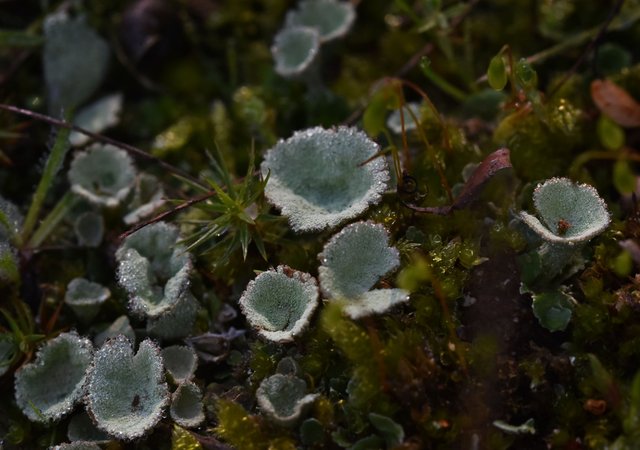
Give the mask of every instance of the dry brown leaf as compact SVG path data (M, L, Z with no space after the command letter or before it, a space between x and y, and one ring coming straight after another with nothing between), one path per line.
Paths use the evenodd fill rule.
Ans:
M625 90L609 80L594 80L591 84L591 95L594 102L601 112L605 114L622 127L636 127L640 126L640 104Z

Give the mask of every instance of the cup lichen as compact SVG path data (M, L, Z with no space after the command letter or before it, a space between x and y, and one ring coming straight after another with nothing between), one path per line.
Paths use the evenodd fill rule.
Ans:
M332 237L326 244L322 253L318 255L321 265L318 270L321 290L327 299L345 301L344 310L353 319L384 312L393 306L409 299L409 293L402 289L383 289L371 290L380 277L397 268L400 263L398 250L389 246L389 236L382 225L371 222L357 222L346 227Z
M249 282L239 301L240 306L248 321L258 334L268 340L280 343L291 342L307 328L312 314L318 305L318 287L315 279L309 274L293 270L285 266L278 266L275 270L271 270L260 273L255 279Z
M83 396L87 370L93 360L93 347L90 341L74 332L60 334L55 338L50 340L40 348L34 361L22 367L15 375L15 396L16 402L24 414L32 421L41 422L57 421L72 411L75 405L80 401Z
M178 239L178 229L174 226L163 222L159 222L148 226L125 238L116 252L116 258L118 262L118 280L128 293L130 298L129 307L134 314L152 318L156 318L174 309L183 296L185 296L189 285L189 279L192 269L192 262L191 255L187 253L185 248L177 244Z
M270 176L264 192L266 196L288 219L293 229L298 232L310 232L334 227L361 214L371 205L379 202L389 180L389 172L384 158L373 158L379 151L379 147L362 132L354 128L342 127L327 129L316 127L294 133L292 137L280 141L266 153L261 169L263 176Z
M93 363L87 372L86 399L87 411L98 428L119 439L132 440L147 434L159 421L163 416L165 408L169 402L169 391L165 380L163 362L159 348L150 340L144 340L135 354L128 339L121 335L106 342L96 353Z

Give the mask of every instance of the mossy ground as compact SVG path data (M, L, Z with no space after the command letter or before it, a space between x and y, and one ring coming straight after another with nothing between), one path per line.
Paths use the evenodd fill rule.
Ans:
M201 362L195 381L204 389L205 424L188 432L165 418L146 439L125 444L112 441L106 448L201 448L286 449L292 448L515 449L640 448L640 279L636 274L640 258L640 216L637 203L638 127L621 128L595 105L590 87L593 80L607 78L640 101L640 1L601 2L582 0L393 1L373 0L358 2L355 26L345 38L323 46L318 85L276 75L269 48L294 0L50 2L8 1L0 9L0 102L47 114L48 94L41 72L43 18L62 8L87 17L89 25L109 43L111 64L93 100L114 92L123 93L124 105L119 123L104 134L144 150L193 177L209 178L238 195L223 207L203 202L169 216L192 244L206 227L219 227L206 244L195 248L197 270L190 287L202 307L191 335L229 332L230 326L247 332L213 350L216 362ZM308 331L293 344L275 345L259 339L238 311L237 299L256 272L283 264L317 276L318 254L334 231L297 235L264 199L252 169L275 142L307 127L345 125L362 127L387 152L396 184L362 218L384 224L401 256L401 268L378 283L411 291L411 300L385 314L356 321L344 317L337 306L325 303L315 315ZM83 208L76 205L37 246L14 245L17 264L0 246L0 332L18 344L0 384L0 447L33 449L65 442L68 419L46 426L29 422L14 404L13 372L32 360L39 343L71 328L89 337L127 311L126 293L117 285L114 253L127 229L121 208L101 209L106 231L99 247L78 246L72 220ZM536 183L553 176L565 176L595 186L614 217L609 229L584 247L582 267L559 281L575 301L568 328L554 333L541 326L531 310L531 296L520 287L528 275L526 233L513 222L515 212L532 209L531 193ZM0 112L0 194L26 214L53 140L51 126L4 110ZM254 391L286 355L298 361L310 391L320 394L306 420L288 430L274 425L256 409ZM513 167L487 179L464 206L442 216L411 209L451 205L464 187L464 174L499 147L509 147ZM113 293L91 325L79 322L64 302L65 286L79 275L103 284ZM158 176L169 199L165 211L203 193L153 160L136 159L138 170ZM385 125L387 114L408 100L422 102L420 129L396 136ZM484 76L491 59L499 53L514 70L502 92L490 89ZM69 189L66 174L71 158L67 157L47 193L41 217L46 216ZM132 316L132 327L144 335L144 323ZM640 117L638 104L625 113ZM220 166L214 168L206 152L213 154ZM625 100L611 96L614 108ZM524 57L528 67L516 65Z

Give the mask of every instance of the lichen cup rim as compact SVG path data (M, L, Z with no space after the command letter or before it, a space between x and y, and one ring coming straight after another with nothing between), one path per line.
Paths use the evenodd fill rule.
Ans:
M313 28L305 26L294 26L285 28L279 31L275 38L271 48L271 52L275 62L275 71L283 77L295 77L301 75L310 68L320 53L320 36L317 30ZM306 44L308 47L305 57L301 59L294 65L287 64L287 46L292 44L297 45L304 43L303 40L307 40ZM294 41L290 41L293 37Z
M240 308L253 328L265 339L279 343L291 342L306 329L313 314L319 303L319 294L316 280L310 274L291 269L287 266L281 265L276 268L261 273L255 278L249 282L239 301ZM299 305L287 305L288 301L268 290L273 288L268 285L280 282L279 288L283 287L282 291L278 290L279 295L286 289L285 296L293 290L298 289L296 293L306 298L299 299L303 304ZM269 303L274 300L282 302L277 309L281 310L289 306L290 308L283 324L281 318L273 317L268 317L268 312ZM292 313L297 313L297 317L292 317Z
M94 354L93 344L86 338L73 331L60 334L42 345L37 352L35 360L25 365L15 373L15 394L16 402L25 415L32 421L45 422L57 421L72 411L77 403L81 402L87 377L87 368L91 365ZM43 375L44 370L48 371L46 377L55 380L59 378L69 381L70 371L74 369L72 385L65 385L60 381L51 386L47 383L48 388L40 393L29 393L30 386L44 387L42 378L36 385L29 383L34 381L33 376ZM69 357L76 357L77 361L73 363L68 359L61 361L52 360L60 348L67 352ZM45 411L42 400L48 401L55 400ZM61 389L66 386L68 391L62 395ZM53 371L53 367L58 367L59 373Z
M606 203L599 195L596 189L591 185L575 182L565 177L553 177L538 184L534 190L533 195L534 206L539 218L522 210L519 214L520 219L545 241L557 244L575 245L586 242L606 229L611 219ZM551 196L553 189L559 190Z
M372 221L358 221L344 227L327 241L318 257L321 263L318 271L320 288L323 295L327 298L356 298L370 290L380 278L398 267L400 263L399 250L389 245L389 234L383 225ZM372 249L374 254L366 255L369 248L363 248L363 239L373 239L372 245L377 246ZM362 262L358 263L359 257L373 264L367 266L367 270L362 266ZM345 275L345 270L354 270L360 273ZM336 280L336 277L346 277L346 280ZM331 267L343 265L347 267Z
M341 126L327 129L318 126L294 132L289 138L279 140L277 144L267 151L261 166L261 172L264 177L269 176L265 189L265 195L268 201L278 208L296 232L316 232L327 228L331 229L362 214L370 206L379 202L388 185L390 177L386 159L382 157L372 158L380 152L379 146L362 131L354 127Z
M323 0L302 0L296 9L289 11L285 19L286 27L300 26L300 25L312 27L317 29L322 43L328 42L343 37L348 33L356 19L356 13L355 8L351 2L347 1ZM317 22L318 16L314 14L313 19L317 21L313 23L306 22L303 16L307 13L306 9L310 6L312 7L323 2L323 12L329 11L327 7L335 9L328 12L338 12L342 15L340 23L336 23L332 25L330 30L323 29L322 25Z
M193 269L193 259L190 253L182 246L177 243L179 239L179 231L176 226L165 222L156 222L145 227L126 237L121 243L115 254L118 265L117 272L119 284L127 291L129 298L129 310L136 315L149 318L157 319L175 310L181 299L187 294L190 283L190 275ZM163 279L161 286L152 283L158 277Z
M275 398L272 396L281 392L290 393L292 387L297 387L302 391L306 391L307 385L304 379L291 375L277 373L262 380L256 392L256 399L263 412L267 415L269 419L282 426L289 427L295 425L302 417L305 412L319 396L319 394L311 393L305 394L297 398L294 404L288 405L292 411L284 414L278 407L278 402L274 402ZM284 387L281 383L290 384L289 389L277 389ZM276 388L277 392L271 392L271 388Z
M86 151L76 151L67 175L73 192L100 206L116 207L125 199L135 184L136 171L132 159L126 152L110 144L92 144ZM110 159L110 163L118 166L107 180L115 184L111 186L102 185L101 180L96 181L92 176L105 176L107 167L104 162ZM93 158L103 162L99 167L94 167L91 163ZM97 185L105 192L98 192L96 186ZM96 173L85 173L89 170L94 170Z
M119 439L130 440L140 438L152 430L162 418L169 403L170 397L159 347L149 339L142 340L136 353L128 338L122 334L106 341L95 354L94 361L87 373L85 404L88 413L98 428ZM143 374L137 373L141 366L149 372ZM119 405L108 403L117 401L116 396L121 396ZM144 416L137 409L147 413ZM148 365L144 366L146 356ZM143 384L136 385L136 381Z

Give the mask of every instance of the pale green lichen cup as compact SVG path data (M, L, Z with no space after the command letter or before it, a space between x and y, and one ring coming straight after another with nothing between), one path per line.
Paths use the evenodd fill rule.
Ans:
M390 175L384 157L374 157L380 150L378 145L367 137L365 133L353 128L341 127L330 129L316 127L294 133L289 139L279 141L266 155L261 167L262 174L269 177L265 190L265 197L287 217L295 232L309 232L332 228L363 213L370 205L378 203L387 187Z
M240 306L248 321L258 334L268 340L280 343L291 342L307 328L311 316L318 305L318 290L316 280L308 274L293 270L285 266L279 266L276 270L264 271L248 284L239 301Z

